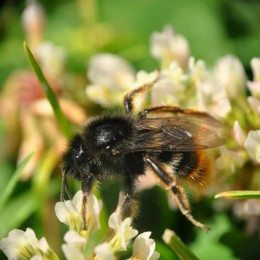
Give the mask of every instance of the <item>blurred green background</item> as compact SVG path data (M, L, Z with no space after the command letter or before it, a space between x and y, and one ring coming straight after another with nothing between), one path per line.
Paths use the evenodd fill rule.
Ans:
M191 54L197 59L204 59L211 67L219 57L228 54L234 54L240 59L247 71L249 78L251 77L250 63L251 57L260 57L260 2L256 0L136 0L129 1L111 0L90 1L86 0L58 0L54 1L44 0L38 1L45 8L47 22L44 32L44 38L60 46L64 47L68 55L66 70L78 79L75 84L79 84L82 89L87 85L86 73L88 61L90 57L97 53L104 52L111 52L119 55L129 61L135 68L150 71L159 67L158 62L151 57L149 50L149 42L151 34L156 31L161 31L165 24L172 25L176 31L186 37L191 47ZM245 223L235 218L230 210L217 212L212 207L214 202L212 197L192 204L193 215L207 223L211 226L212 230L209 234L197 229L184 218L179 211L174 211L169 209L165 192L161 189L156 187L139 193L140 203L140 214L136 221L136 227L140 233L144 231L152 231L152 236L157 242L157 249L161 254L161 259L177 259L171 251L163 242L161 238L165 228L173 229L194 252L202 259L259 259L260 255L259 236L259 230L250 234L245 233ZM53 170L46 186L42 187L42 191L37 193L37 176L26 181L20 181L16 187L8 204L0 214L0 238L6 236L10 229L17 228L24 229L29 226L35 230L38 237L46 236L50 244L59 252L59 246L62 242L62 235L65 231L65 227L59 224L53 211L54 204L59 198L60 182L60 170L58 165ZM23 42L26 38L21 21L21 15L26 5L25 1L6 0L0 2L0 87L1 89L11 74L19 70L30 70L23 48ZM112 183L108 185L101 185L99 191L105 202L106 216L110 215L116 206L119 189L119 183ZM8 180L16 168L17 152L1 160L0 171L0 195ZM0 118L0 143L6 139L5 122ZM46 161L42 161L38 169L44 175L48 168ZM4 255L0 251L0 258L5 259ZM100 111L99 107L94 107L95 111ZM79 187L76 182L75 191ZM39 195L35 201L35 194ZM19 128L16 135L19 136Z

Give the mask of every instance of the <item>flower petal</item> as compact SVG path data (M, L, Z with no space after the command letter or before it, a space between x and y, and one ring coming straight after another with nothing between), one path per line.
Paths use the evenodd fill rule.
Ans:
M249 132L244 145L246 150L251 158L252 159L256 162L260 164L260 130L255 130L257 131L251 131Z

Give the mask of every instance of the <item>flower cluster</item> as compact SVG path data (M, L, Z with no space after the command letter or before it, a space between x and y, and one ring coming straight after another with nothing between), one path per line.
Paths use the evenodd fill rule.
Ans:
M133 77L133 69L122 59L110 54L99 55L93 58L90 64L88 73L90 82L95 84L95 93L107 93L98 97L90 94L93 90L93 85L87 86L86 91L90 99L106 107L116 107L122 102L121 96L127 91L148 83L154 83L149 98L145 97L150 106L163 105L170 105L199 110L208 112L223 122L227 135L227 144L220 148L215 160L214 166L219 173L214 182L220 184L215 186L214 192L219 192L218 187L229 189L259 189L260 185L256 176L258 172L255 165L260 165L260 58L252 58L251 65L254 79L248 80L244 67L238 58L232 55L228 55L218 59L212 69L208 67L203 60L196 61L190 54L189 44L185 38L177 33L167 25L163 31L153 33L151 37L151 55L160 62L161 68L152 72L140 71ZM246 174L251 179L244 183L239 181L235 174L240 175ZM120 99L113 98L115 88L120 94ZM144 108L140 105L145 103L140 102L134 107L138 110ZM109 56L110 62L107 62Z
M65 243L61 246L66 259L71 260L77 259L82 260L86 259L86 251L88 248L88 242L91 238L100 228L100 215L102 207L102 203L92 194L89 195L87 209L87 230L82 230L82 214L81 210L82 206L82 192L80 191L75 194L72 200L56 203L55 210L57 217L60 221L68 226L69 230L64 237ZM96 245L91 253L91 259L100 260L107 260L116 259L116 254L122 251L126 251L131 239L136 237L133 243L133 250L132 255L128 260L155 260L159 258L159 253L155 251L155 244L154 240L150 238L151 232L145 232L138 235L138 231L131 226L131 219L127 218L122 221L117 211L109 217L108 224L110 229L107 235L104 236L103 242ZM19 230L12 230L9 234L7 238L2 239L0 247L9 259L30 259L55 260L59 259L55 252L49 246L45 238L37 239L33 230L27 228L26 232Z

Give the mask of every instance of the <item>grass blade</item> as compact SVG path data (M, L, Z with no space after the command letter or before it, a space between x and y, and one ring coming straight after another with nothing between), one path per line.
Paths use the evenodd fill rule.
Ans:
M223 192L216 194L214 198L217 199L217 198L234 199L260 199L260 191L225 191L227 192Z
M11 178L8 182L6 187L2 193L0 197L0 213L2 209L2 208L6 202L9 198L12 193L22 171L26 165L29 161L33 154L34 153L31 153L19 164L16 170L13 174Z
M45 94L53 109L56 119L61 130L66 137L69 138L71 137L73 132L70 124L66 117L64 115L61 109L57 99L49 84L39 66L33 55L26 42L24 42L24 49L27 56L29 62L33 70L37 76L45 93Z
M163 239L165 243L169 245L170 247L176 254L181 260L198 260L199 258L189 249L175 233L174 231L167 229L166 229L163 235Z
M10 230L21 225L29 216L34 213L37 208L37 203L35 198L32 193L33 192L25 192L9 202L8 203L0 213L0 223L2 223L0 231L0 239L6 236Z

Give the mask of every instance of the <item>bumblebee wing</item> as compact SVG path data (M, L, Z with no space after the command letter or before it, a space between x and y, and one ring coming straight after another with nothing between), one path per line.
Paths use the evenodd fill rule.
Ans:
M223 130L223 125L217 120L208 114L189 110L182 110L184 111L174 113L169 117L142 118L137 121L135 125L137 133L133 141L129 143L127 151L149 151L153 152L160 151L176 151L180 152L185 151L194 151L216 147L224 144L225 140Z

